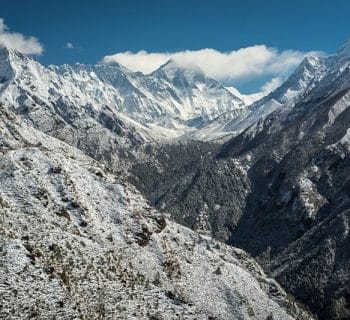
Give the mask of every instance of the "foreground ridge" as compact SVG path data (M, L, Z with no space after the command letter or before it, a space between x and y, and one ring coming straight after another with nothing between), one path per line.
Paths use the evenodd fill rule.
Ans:
M0 311L1 319L48 318L64 319L81 318L98 319L102 318L125 319L272 319L309 319L314 319L293 301L273 279L267 277L258 264L243 251L219 243L168 220L148 205L139 193L122 179L79 151L25 124L5 108L0 107L0 154L1 162L0 175L1 247L0 292L3 301Z

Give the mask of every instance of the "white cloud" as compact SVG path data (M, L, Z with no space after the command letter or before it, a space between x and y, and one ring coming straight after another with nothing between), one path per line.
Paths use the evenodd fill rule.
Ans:
M103 58L103 61L108 63L113 62L117 62L128 68L132 71L140 71L147 74L153 71L173 57L177 53L170 54L172 53L149 53L143 50L133 53L128 51L107 56Z
M65 46L65 48L70 49L74 49L75 47L72 42L67 42Z
M274 77L276 78L272 78L269 82L268 80L261 88L261 91L267 94L273 91L279 87L282 84L283 80L281 77Z
M8 28L5 23L3 18L0 18L0 44L3 44L9 48L14 49L22 53L27 54L32 54L39 55L43 53L44 49L42 45L38 40L38 39L32 36L24 36L23 34L14 32L10 32Z
M299 51L290 50L282 51L262 45L257 45L228 52L221 52L213 49L189 50L176 52L156 53L151 53L144 51L134 52L122 52L107 56L103 58L103 62L110 62L115 61L123 65L133 71L140 71L144 73L150 73L170 59L172 59L182 66L191 65L199 67L209 76L221 80L236 80L267 75L280 77L285 75L298 65L306 54Z

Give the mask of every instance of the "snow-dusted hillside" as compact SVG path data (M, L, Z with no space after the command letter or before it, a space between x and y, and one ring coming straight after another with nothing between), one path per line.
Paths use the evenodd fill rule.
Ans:
M268 278L254 260L241 250L232 248L195 233L166 219L148 205L141 195L118 175L114 175L96 161L86 156L79 150L49 136L27 125L2 105L0 109L0 211L1 215L0 226L0 293L1 299L0 318L7 319L178 319L312 319L279 286L273 279Z

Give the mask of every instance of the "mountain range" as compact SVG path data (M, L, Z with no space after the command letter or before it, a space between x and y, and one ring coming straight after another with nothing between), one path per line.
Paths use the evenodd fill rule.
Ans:
M350 319L349 179L350 45L349 40L333 56L308 55L282 85L271 93L260 93L248 96L205 75L200 69L181 65L172 59L150 74L135 73L118 64L43 66L31 58L0 45L0 177L1 245L0 292L5 302L0 309L0 316L5 319L37 318L42 319L102 319Z

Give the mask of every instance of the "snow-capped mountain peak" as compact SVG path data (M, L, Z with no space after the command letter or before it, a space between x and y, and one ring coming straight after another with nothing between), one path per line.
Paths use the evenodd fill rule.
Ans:
M285 103L296 97L307 89L306 88L314 85L324 74L326 70L326 59L318 54L312 54L305 57L304 59L298 67L281 87L276 90L276 93L274 93L276 100L280 102Z
M205 73L197 66L190 64L184 65L173 59L171 59L162 65L156 70L151 74L154 76L166 76L169 80L174 81L177 79L185 79L190 82L197 81L204 82L206 77Z

